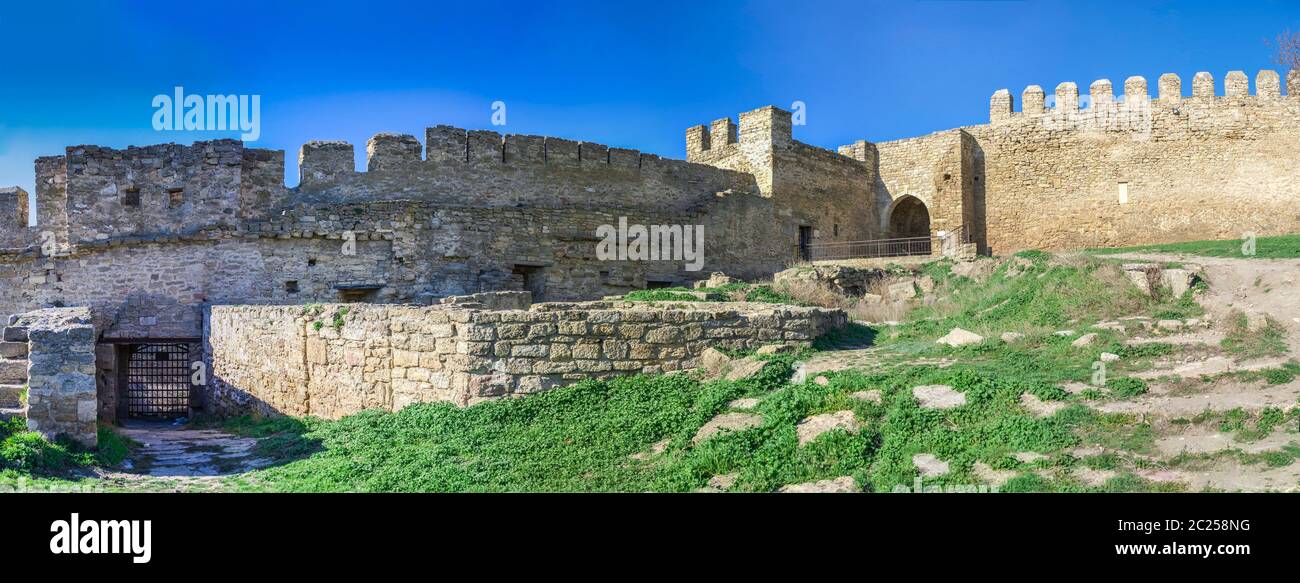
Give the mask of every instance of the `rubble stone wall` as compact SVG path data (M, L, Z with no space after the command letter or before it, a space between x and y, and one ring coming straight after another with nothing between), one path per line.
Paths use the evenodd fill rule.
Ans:
M705 348L747 350L770 344L803 345L848 321L843 311L748 303L699 305L586 302L537 304L526 310L490 310L458 307L453 303L435 306L344 304L297 306L212 306L206 319L206 353L212 376L206 401L210 411L222 415L256 412L335 418L365 409L395 410L415 402L438 401L467 405L487 399L526 395L580 380L641 373L659 373L695 368Z

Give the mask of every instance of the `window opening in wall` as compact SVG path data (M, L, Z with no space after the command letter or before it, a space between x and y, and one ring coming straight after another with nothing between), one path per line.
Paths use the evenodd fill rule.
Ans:
M1129 182L1118 182L1118 194L1119 204L1129 204Z
M646 285L646 289L661 289L666 288L673 287L674 282L665 280L653 280L647 279Z
M123 194L123 205L126 207L139 207L141 203L141 197L138 189L130 188L132 189L126 189Z
M169 208L177 208L181 206L183 202L183 189L175 188L168 190L168 200Z
M839 233L838 224L834 224L833 227L833 236L838 237Z
M285 281L285 291L290 294L295 294L299 292L299 285L298 281Z
M312 267L316 266L317 262L317 258L308 258L307 263L308 267Z
M544 301L545 293L545 272L544 267L533 265L525 265L515 264L512 269L512 280L523 289L532 293L532 302L538 302Z

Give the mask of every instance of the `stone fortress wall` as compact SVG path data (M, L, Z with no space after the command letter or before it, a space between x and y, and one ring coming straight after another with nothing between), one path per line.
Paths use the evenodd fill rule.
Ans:
M880 161L876 197L885 217L901 197L917 197L930 207L936 230L941 218L957 216L970 228L982 252L1004 254L1030 248L1057 250L1241 237L1249 232L1260 236L1300 232L1300 163L1300 72L1290 72L1285 96L1277 72L1265 70L1256 74L1253 95L1245 72L1233 71L1224 78L1222 94L1216 95L1215 81L1209 73L1197 73L1188 97L1177 74L1161 75L1153 98L1143 77L1129 77L1119 96L1109 80L1095 81L1082 99L1076 83L1061 83L1050 97L1037 85L1023 91L1018 112L1010 91L1000 90L990 99L990 123L874 145ZM840 148L845 152L862 149L861 143ZM955 206L969 206L956 214Z
M188 343L223 350L225 362L244 362L229 331L243 331L272 345L302 344L302 372L277 380L249 365L232 365L213 406L239 402L231 391L257 386L247 397L290 412L344 410L354 406L396 407L411 400L436 399L460 403L538 390L592 371L549 356L566 352L561 340L529 337L528 351L546 351L545 372L510 364L532 355L495 354L507 337L484 349L479 339L457 338L454 352L434 352L455 381L433 383L433 367L386 365L349 347L308 350L313 331L286 324L303 305L348 302L408 305L403 309L356 308L366 317L341 329L373 323L380 335L396 337L403 315L470 314L475 323L498 312L427 306L450 296L525 289L539 302L590 300L642 288L690 283L718 270L743 279L766 278L796 259L798 246L959 232L982 251L1001 254L1034 247L1052 250L1300 232L1300 73L1289 73L1285 96L1277 73L1258 73L1253 95L1245 73L1229 73L1220 96L1209 74L1197 74L1187 97L1177 76L1163 75L1152 100L1141 77L1127 79L1120 97L1108 81L1094 82L1083 99L1074 83L1062 83L1051 97L1034 85L1023 92L1019 111L1005 89L992 95L989 122L880 144L861 140L831 152L794 140L791 113L769 106L687 129L685 162L589 142L436 126L423 136L378 133L366 145L366 169L355 168L351 143L311 141L299 149L300 185L284 186L284 154L228 140L117 149L81 145L35 161L37 226L27 227L27 192L0 188L0 316L43 308L90 307L101 378L115 378L121 346L157 339ZM597 228L621 222L646 225L704 225L704 269L688 272L684 261L608 260L597 256ZM612 372L666 371L690 365L689 339L686 354L625 359L621 349L600 353ZM275 330L227 319L244 310L266 310ZM688 320L648 320L651 329L675 330ZM458 351L492 350L488 369L463 364L488 355ZM113 409L110 388L100 387L100 413ZM553 318L555 313L536 305L525 318ZM336 375L339 359L362 372Z

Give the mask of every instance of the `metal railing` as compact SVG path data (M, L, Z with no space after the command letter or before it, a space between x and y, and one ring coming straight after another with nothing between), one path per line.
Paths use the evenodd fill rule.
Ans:
M952 253L962 244L970 242L970 236L967 228L963 225L949 231L939 231L933 236L842 242L806 245L795 245L795 257L804 261L818 261L869 258L879 258L934 255L936 248L943 256Z

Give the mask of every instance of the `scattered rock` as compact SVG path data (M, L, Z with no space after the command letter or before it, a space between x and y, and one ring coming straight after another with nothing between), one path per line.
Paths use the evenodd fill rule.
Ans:
M1004 332L1000 337L1001 340L1006 343L1012 343L1024 337L1024 335L1020 333L1014 332Z
M755 354L760 355L773 355L794 352L796 347L792 345L784 344L775 344L761 347L755 351Z
M1067 406L1067 403L1060 401L1043 401L1031 393L1022 393L1020 400L1021 405L1028 411L1038 417L1050 417L1060 410Z
M1100 360L1104 362L1112 362L1120 360L1120 356L1116 354L1107 352L1100 353Z
M782 493L851 493L858 492L859 489L854 479L849 476L846 476L837 478L799 484L783 486L778 491Z
M721 272L712 272L706 281L706 287L711 288L715 288L734 283L736 283L735 279Z
M950 269L950 273L955 276L965 277L977 282L984 282L992 273L996 267L996 261L988 260L978 260L970 262L959 262L954 264Z
M692 443L697 444L711 438L720 433L741 431L762 425L762 418L757 415L747 413L731 412L718 415L703 426L693 438Z
M860 427L852 410L843 410L835 412L825 413L806 418L798 423L796 427L799 445L803 445L812 441L824 433L837 429L842 429L851 434L857 433Z
M827 288L840 295L856 297L864 295L872 284L886 276L885 272L880 269L850 267L841 265L817 265L795 267L773 274L773 285L779 287L792 284L811 283Z
M932 454L917 454L912 457L913 464L919 472L922 477L938 477L947 474L950 470L948 462L940 460Z
M1071 345L1075 347L1084 347L1092 344L1098 335L1095 333L1087 333L1074 340Z
M762 401L758 398L741 398L729 402L727 406L733 409L752 409L758 405Z
M953 328L948 334L936 341L939 344L943 344L955 347L982 342L984 338L978 334L959 328Z
M916 285L914 281L910 280L893 284L888 286L888 296L892 299L908 299L916 297Z
M1012 456L1019 461L1026 464L1031 464L1037 461L1048 458L1046 455L1036 452L1016 452Z
M700 367L706 378L718 378L724 375L730 369L732 360L729 356L714 348L707 348L701 353L700 360Z
M1172 293L1173 297L1178 298L1188 291L1194 284L1197 278L1196 272L1186 269L1164 269L1160 276L1162 285L1168 288Z
M958 392L946 385L925 385L912 388L913 395L917 400L922 408L941 409L947 409L965 405L967 401L964 393Z
M731 368L727 373L725 377L726 380L735 381L747 379L752 377L758 373L766 364L766 362L752 358L746 358L737 361L733 361Z
M1125 332L1126 330L1122 323L1115 321L1105 321L1093 325L1094 328L1105 329L1120 332Z
M883 402L881 390L874 390L858 391L850 394L850 397L855 399L873 402L878 404Z
M1156 324L1157 328L1165 330L1180 330L1183 326L1183 322L1179 320L1167 319L1159 320Z
M710 488L714 488L720 490L725 490L731 488L736 481L738 474L736 473L731 473L727 474L712 476L706 485Z
M1066 337L1071 336L1075 334L1075 330L1062 330L1054 332L1054 336Z
M731 381L747 379L758 373L766 363L755 358L733 359L720 351L713 348L707 348L701 353L700 362L700 368L703 372L703 378L708 379L724 378Z
M827 386L830 382L828 378L820 375L814 378L814 383L820 386Z
M651 445L648 452L639 452L631 455L630 458L640 461L644 461L663 453L667 448L671 441L671 438L665 438Z

